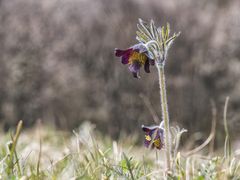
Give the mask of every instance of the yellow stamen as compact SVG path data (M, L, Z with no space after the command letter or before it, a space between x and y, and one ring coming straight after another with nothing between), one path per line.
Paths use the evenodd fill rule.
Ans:
M151 137L149 135L145 135L145 139L148 141L151 141Z
M154 145L159 148L161 144L160 145L160 141L161 140L157 139L153 141Z
M143 53L139 53L135 51L133 51L130 56L129 59L129 64L131 64L135 61L137 61L142 65L144 65L147 59L147 56Z

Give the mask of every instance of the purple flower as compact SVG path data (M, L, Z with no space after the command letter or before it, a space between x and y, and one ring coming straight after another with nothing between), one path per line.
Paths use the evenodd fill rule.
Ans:
M140 78L139 74L140 70L140 69L143 65L146 73L150 73L150 65L154 65L155 64L154 60L149 58L147 50L143 44L139 43L125 50L115 49L115 56L120 57L123 64L127 64L129 65L129 69L132 73L135 78Z
M160 126L146 126L142 125L142 129L145 133L145 137L144 144L147 148L151 147L153 150L153 148L157 148L157 149L161 150L164 145L164 129L159 127Z

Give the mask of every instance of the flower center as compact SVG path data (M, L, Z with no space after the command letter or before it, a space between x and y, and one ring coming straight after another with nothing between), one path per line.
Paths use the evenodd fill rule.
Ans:
M131 64L135 61L137 61L142 65L144 65L147 59L147 56L143 53L139 53L135 51L133 51L130 56L129 59L129 64Z

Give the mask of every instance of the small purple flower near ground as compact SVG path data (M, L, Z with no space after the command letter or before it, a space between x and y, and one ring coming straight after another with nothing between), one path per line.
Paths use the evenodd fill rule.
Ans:
M145 133L145 139L144 144L147 148L151 147L153 150L153 148L157 148L157 149L161 150L164 145L164 129L159 127L160 126L146 126L142 125L142 129Z
M143 65L146 73L150 73L150 65L154 65L155 63L153 59L149 58L147 49L145 47L142 43L139 43L125 50L115 49L115 56L120 57L121 57L122 64L127 64L129 65L129 69L132 73L135 78L140 78L139 73L140 73L140 69Z

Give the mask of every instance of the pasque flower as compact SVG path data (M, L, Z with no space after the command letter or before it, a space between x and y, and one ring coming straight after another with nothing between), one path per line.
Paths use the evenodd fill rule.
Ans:
M146 126L142 125L142 129L145 133L145 137L144 144L147 148L151 147L152 148L156 148L160 150L161 150L164 145L164 129L159 126Z
M158 71L159 85L159 89L163 123L160 124L160 126L142 126L142 128L145 133L145 146L152 148L162 149L164 144L166 151L166 164L167 170L171 170L171 147L170 138L171 134L169 124L169 117L167 99L167 95L165 77L164 68L165 66L169 48L170 48L174 40L178 37L180 33L175 33L170 37L170 25L160 27L156 27L152 19L149 24L140 19L139 18L139 23L137 26L138 29L136 33L137 34L136 38L139 43L125 50L115 49L115 54L117 57L121 57L122 63L129 65L129 69L133 74L134 77L139 78L140 69L143 65L145 70L148 74L150 71L150 65L155 65ZM161 124L164 124L164 129L162 128Z
M140 78L139 73L140 73L140 69L143 65L146 73L150 73L150 65L154 65L154 60L150 58L149 58L147 49L145 47L142 43L138 43L140 44L135 44L135 45L129 48L124 50L118 49L116 47L115 52L115 56L120 57L121 57L121 61L123 64L127 64L129 65L129 69L132 73L135 78Z

